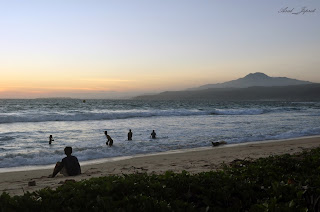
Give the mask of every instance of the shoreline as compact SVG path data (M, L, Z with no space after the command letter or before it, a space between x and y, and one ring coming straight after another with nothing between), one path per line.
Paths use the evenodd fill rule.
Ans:
M0 193L7 192L11 195L22 195L26 192L32 192L46 187L55 188L61 185L67 180L74 180L78 181L95 177L136 173L153 173L160 174L169 171L179 172L185 170L191 173L196 173L214 170L218 169L223 163L227 164L237 159L256 159L262 157L267 157L273 155L278 155L287 153L291 154L314 148L320 146L320 135L313 136L294 138L279 140L272 140L223 145L216 147L201 147L192 149L174 150L166 152L155 153L144 155L127 156L89 161L81 162L82 174L78 176L68 177L64 177L59 174L54 178L47 178L52 172L54 165L41 166L41 169L18 170L10 170L7 172L0 172ZM36 181L36 186L27 186L30 181Z
M106 163L137 158L151 156L163 155L181 153L193 152L213 149L212 145L207 147L201 147L182 149L171 150L163 152L148 153L144 154L139 154L126 156L122 156L106 158L97 159L79 162L81 166L93 165L97 164ZM275 142L290 140L296 140L312 138L320 137L320 135L315 135L313 136L305 136L301 137L291 138L276 140L270 140L254 141L238 143L227 144L215 147L214 148L227 148L245 145L252 144L259 144ZM41 170L50 169L55 166L55 163L52 164L44 165L31 166L13 167L4 168L0 168L0 174L2 173L15 172L26 171L30 171ZM66 155L63 155L62 159Z

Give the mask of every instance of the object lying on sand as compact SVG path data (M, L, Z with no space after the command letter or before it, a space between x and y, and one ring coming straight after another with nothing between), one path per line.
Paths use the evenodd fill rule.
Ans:
M28 186L36 186L36 181L32 180L34 181L29 181L28 184Z
M222 141L218 142L212 142L212 144L214 147L217 146L227 144L227 142L225 141Z

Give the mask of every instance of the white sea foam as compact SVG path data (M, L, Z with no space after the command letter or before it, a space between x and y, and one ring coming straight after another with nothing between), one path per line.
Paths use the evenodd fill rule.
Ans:
M274 113L284 111L288 111L288 109L266 109L250 108L248 109L210 109L206 110L192 109L191 110L185 109L181 109L159 110L155 109L151 110L137 110L129 111L131 110L113 111L96 112L88 111L81 111L73 112L75 111L65 112L54 112L48 113L40 111L36 113L30 113L0 114L0 123L32 122L64 121L78 121L101 120L128 119L133 118L157 117L180 116L222 115L257 115L267 113Z
M265 110L261 109L218 109L213 112L214 114L223 115L256 115L265 113Z
M0 115L0 123L30 122L36 122L59 121L77 121L100 120L128 119L131 118L140 118L157 116L161 117L172 116L183 116L206 115L214 114L219 115L251 115L262 114L263 110L258 109L244 110L214 110L213 112L209 111L191 110L173 110L151 110L139 111L120 111L96 112L89 112L71 113L63 114L59 113L49 114L41 114L41 112L36 114L14 114Z

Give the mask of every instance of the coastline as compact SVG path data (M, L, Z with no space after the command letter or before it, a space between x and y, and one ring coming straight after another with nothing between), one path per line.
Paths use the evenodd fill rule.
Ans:
M66 180L74 180L78 181L91 178L111 175L124 174L139 173L143 172L160 174L169 171L179 172L185 170L191 173L196 173L218 169L224 163L228 164L234 160L248 158L253 159L275 155L285 154L287 153L291 154L314 148L320 146L320 136L312 136L279 140L273 140L224 145L216 147L204 147L192 149L170 151L145 155L129 156L89 161L81 163L82 175L71 177L64 177L59 174L54 178L47 178L52 172L54 166L33 167L27 170L22 170L7 169L11 171L0 173L0 193L6 192L12 195L22 195L26 192L32 192L47 187L55 188L61 185ZM36 181L36 186L27 186L30 181Z

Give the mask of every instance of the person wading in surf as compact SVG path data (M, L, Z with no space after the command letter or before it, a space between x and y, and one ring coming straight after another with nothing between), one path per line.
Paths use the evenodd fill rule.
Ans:
M151 134L152 139L156 139L156 134L154 129Z
M105 131L105 136L106 134L107 140L106 145L109 145L111 147L113 144L113 140L107 133L107 131Z

